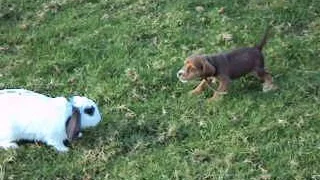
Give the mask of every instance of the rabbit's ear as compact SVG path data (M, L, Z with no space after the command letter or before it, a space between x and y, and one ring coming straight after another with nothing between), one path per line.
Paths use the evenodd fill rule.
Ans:
M81 116L80 112L78 108L73 108L72 116L67 120L66 125L66 129L67 137L69 141L76 139L79 136L81 124Z

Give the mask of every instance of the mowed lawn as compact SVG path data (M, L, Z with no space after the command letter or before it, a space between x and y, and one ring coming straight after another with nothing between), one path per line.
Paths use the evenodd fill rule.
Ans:
M42 144L27 143L15 150L0 150L0 179L122 179L126 180L137 179L153 180L178 179L198 180L207 179L260 179L264 180L273 179L320 179L320 4L318 0L185 0L177 1L159 0L0 0L0 89L9 88L25 88L52 96L60 96L83 95L96 100L103 115L103 121L96 127L85 131L83 138L72 143L72 150L67 153L56 153L53 148ZM198 84L195 80L185 85L177 80L176 73L181 67L186 57L192 54L207 54L228 51L234 48L253 45L259 42L268 23L272 26L269 40L264 49L267 69L273 74L275 83L281 88L277 91L263 93L261 83L253 76L246 76L233 82L229 92L219 101L208 103L207 99L212 96L212 89L198 96L191 96L187 93Z

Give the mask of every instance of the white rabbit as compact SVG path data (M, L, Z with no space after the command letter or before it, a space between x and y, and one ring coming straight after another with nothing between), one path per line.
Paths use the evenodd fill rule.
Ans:
M92 100L86 97L80 96L74 96L70 98L70 101L73 106L79 109L81 116L81 129L84 129L90 127L96 126L101 120L101 115L98 108L96 103Z
M72 140L79 136L80 129L96 125L101 119L101 117L96 104L91 100L85 97L75 96L70 99L70 101L63 97L52 98L32 91L21 89L7 89L3 90L0 90L0 123L0 148L17 148L18 146L14 141L23 140L35 140L44 142L55 147L59 151L68 151L68 147L63 144L65 140ZM80 124L84 123L83 126Z
M79 109L81 116L81 129L84 129L88 127L96 126L101 120L101 115L98 108L96 103L92 100L86 97L80 96L72 96L69 100L72 104L75 107ZM24 89L3 89L5 90L0 90L0 98L2 94L3 95L6 96L9 94L13 94L27 96L36 96L37 98L44 99L52 99L51 97L32 91Z

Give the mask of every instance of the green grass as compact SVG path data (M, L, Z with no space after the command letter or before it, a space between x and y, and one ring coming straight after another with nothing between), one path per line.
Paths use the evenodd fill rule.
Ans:
M44 145L26 144L15 150L5 151L0 149L0 179L183 179L320 179L320 98L320 2L316 0L231 0L202 0L183 0L179 1L159 0L58 0L54 1L42 0L0 0L0 88L25 88L53 96L78 94L87 96L97 101L103 114L103 122L95 128L85 131L82 139L74 142L72 151L66 154L58 154L50 147ZM264 50L268 69L273 73L274 79L280 90L275 92L262 93L261 86L257 80L249 76L233 81L230 92L220 101L208 104L205 100L211 96L210 89L202 95L195 97L188 97L188 93L197 83L183 84L178 81L175 74L182 65L185 58L193 53L216 53L247 45L252 45L259 41L266 25L273 23L271 38ZM232 40L226 41L220 36L224 33L232 34ZM223 14L217 13L222 6L226 9Z

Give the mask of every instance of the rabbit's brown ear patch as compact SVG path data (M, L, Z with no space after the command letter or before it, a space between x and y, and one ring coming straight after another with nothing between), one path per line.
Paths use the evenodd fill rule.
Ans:
M78 108L73 108L72 116L68 118L67 122L66 123L66 131L68 140L71 141L77 138L80 132L81 122L81 116L80 112Z

